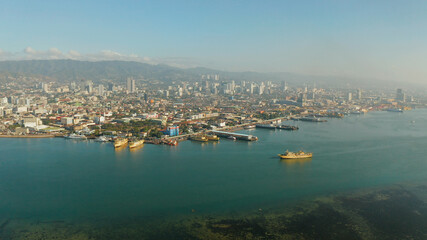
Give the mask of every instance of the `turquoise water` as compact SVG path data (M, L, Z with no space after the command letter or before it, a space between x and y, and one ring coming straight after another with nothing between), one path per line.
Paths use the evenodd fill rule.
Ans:
M213 213L265 208L279 204L291 204L299 200L325 194L338 193L356 189L407 182L426 180L427 162L427 110L421 109L402 113L374 112L361 116L349 116L344 119L331 119L326 123L288 122L301 128L297 132L263 129L240 131L258 136L259 141L253 142L222 140L218 143L202 143L187 141L175 147L145 144L140 150L130 152L127 148L116 152L110 143L59 139L0 139L0 215L4 218L37 219L93 219L126 218L159 215L164 217L192 213ZM276 155L286 150L297 151L301 149L315 153L312 160L280 161Z

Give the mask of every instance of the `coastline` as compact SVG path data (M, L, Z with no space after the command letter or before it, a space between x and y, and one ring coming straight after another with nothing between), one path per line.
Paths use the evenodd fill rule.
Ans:
M54 135L0 135L0 138L53 138L56 136Z

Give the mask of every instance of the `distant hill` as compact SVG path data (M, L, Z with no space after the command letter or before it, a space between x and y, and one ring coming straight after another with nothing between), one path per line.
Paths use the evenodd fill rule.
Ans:
M102 79L110 79L114 81L122 81L130 76L137 77L143 77L147 79L155 79L163 81L169 81L185 79L191 80L199 77L184 70L165 65L152 65L138 62L122 61L101 61L97 62L66 60L26 60L24 61L0 61L0 72L27 74L30 75L40 75L49 77L61 82L81 80L82 79L87 79L95 81L98 81Z
M284 73L268 73L246 72L229 72L200 67L196 68L185 69L177 68L166 65L153 65L144 63L128 61L100 61L96 62L69 60L22 60L20 61L0 61L0 73L16 73L30 75L38 75L45 76L60 82L77 81L83 79L98 81L103 79L107 79L115 81L122 81L131 76L137 78L143 77L149 80L158 80L167 82L171 81L180 80L192 81L201 79L201 75L206 74L219 74L221 79L238 81L240 80L263 81L292 80L296 75Z
M305 84L311 85L315 83L319 87L378 87L396 85L396 83L369 79L356 79L334 76L316 76L296 74L283 72L275 73L241 72L229 72L200 67L187 69L178 68L160 64L154 65L144 63L128 61L99 61L95 62L70 60L22 60L20 61L0 61L0 74L19 74L31 76L43 76L61 82L78 81L82 79L91 80L95 82L101 81L106 79L116 82L123 82L128 77L143 78L147 80L158 80L164 82L168 82L180 80L187 81L191 81L200 80L202 74L219 74L222 80L234 80L238 81L242 80L253 81L287 81L289 84L301 86Z

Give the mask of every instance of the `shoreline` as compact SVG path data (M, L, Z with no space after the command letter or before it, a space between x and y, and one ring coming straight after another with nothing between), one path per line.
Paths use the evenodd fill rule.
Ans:
M0 135L0 138L53 138L56 136L54 135Z

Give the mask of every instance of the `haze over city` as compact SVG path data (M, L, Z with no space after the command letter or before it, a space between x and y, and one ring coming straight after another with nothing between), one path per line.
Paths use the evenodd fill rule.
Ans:
M0 240L123 240L127 239L168 240L261 240L350 240L427 239L427 57L427 1L368 0L246 1L239 0L71 1L17 1L2 2L0 16Z
M314 75L387 80L406 82L426 83L427 32L424 28L427 24L427 3L423 1L392 1L170 1L131 1L124 3L116 1L6 1L0 11L0 26L3 32L0 42L0 60L47 59L70 59L96 61L101 60L120 60L144 62L154 64L164 64L184 68L200 66L230 71L285 72Z

